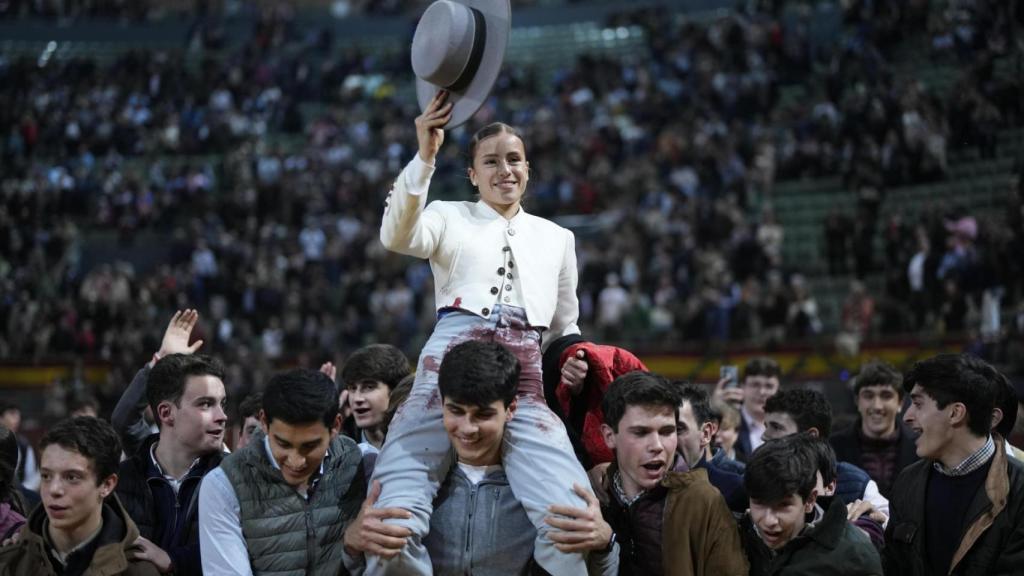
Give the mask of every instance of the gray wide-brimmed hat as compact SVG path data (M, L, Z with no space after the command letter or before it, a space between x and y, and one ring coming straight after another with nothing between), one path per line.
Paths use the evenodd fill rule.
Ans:
M427 7L420 19L413 38L411 53L412 68L416 76L417 99L421 110L425 110L430 101L439 90L448 90L447 102L453 102L452 116L445 128L455 128L470 119L482 105L492 88L501 68L509 36L511 17L510 0L437 0Z

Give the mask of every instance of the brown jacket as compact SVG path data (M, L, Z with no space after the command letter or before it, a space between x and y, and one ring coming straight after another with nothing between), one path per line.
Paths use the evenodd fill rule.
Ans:
M648 491L628 507L624 507L611 489L611 479L617 470L614 461L607 471L603 485L607 500L602 508L605 519L617 534L620 545L620 576L747 576L748 569L736 523L721 493L711 485L705 469L685 471L684 464L677 462L677 471L668 472L658 486Z
M95 551L91 561L83 576L158 576L159 572L154 565L148 562L129 561L125 552L132 548L139 535L137 527L127 515L117 498L112 495L106 500L104 513L105 525L98 537L102 539ZM43 505L38 505L30 515L27 524L20 529L18 543L0 548L0 576L55 576L56 572L51 565L47 552L47 546L42 532L46 515ZM120 521L120 534L111 534L107 520L111 516Z
M668 488L663 521L662 548L663 564L666 576L744 576L749 573L736 523L721 493L709 483L706 469L695 469L685 473L669 472L662 481L662 485Z

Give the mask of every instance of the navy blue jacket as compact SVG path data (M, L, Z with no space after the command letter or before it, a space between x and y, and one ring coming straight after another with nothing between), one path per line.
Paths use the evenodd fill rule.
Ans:
M187 473L176 496L172 487L156 467L150 455L150 448L160 439L158 433L147 438L134 456L121 462L116 493L129 515L139 528L140 534L167 552L173 563L176 574L202 574L198 530L198 502L199 488L203 475L219 465L223 455L218 452L204 457Z
M862 469L852 464L845 462L837 462L837 484L834 496L842 500L845 504L849 504L858 499L863 499L864 492L871 479L869 475Z
M727 458L722 450L717 450L711 460L707 460L704 456L693 468L702 468L707 471L709 482L722 494L731 512L743 514L749 506L749 499L745 490L743 472L745 468L743 464Z
M734 445L733 449L735 454L735 460L745 464L749 459L753 451L751 442L749 437L750 431L746 421L741 412L740 419L740 426L737 440Z

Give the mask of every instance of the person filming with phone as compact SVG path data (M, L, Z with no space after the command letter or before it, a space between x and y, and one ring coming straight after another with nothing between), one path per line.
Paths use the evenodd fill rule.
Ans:
M765 401L779 391L781 371L779 364L773 359L765 357L756 357L747 362L743 369L742 384L738 386L727 386L729 380L723 377L716 386L714 394L715 399L738 405L741 416L739 434L734 447L735 459L741 462L746 462L751 454L764 443L763 436L765 430L764 421L764 409ZM721 374L725 377L727 367L723 367Z

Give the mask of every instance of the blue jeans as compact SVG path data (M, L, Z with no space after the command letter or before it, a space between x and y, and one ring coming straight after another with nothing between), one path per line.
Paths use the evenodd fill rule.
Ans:
M512 490L538 531L533 553L536 561L553 576L586 574L585 560L581 554L567 554L558 551L548 536L551 529L544 521L550 505L561 504L584 508L587 504L573 492L573 482L588 488L588 477L576 457L562 422L548 407L544 399L541 369L540 332L527 324L525 311L519 307L497 306L488 320L468 313L452 312L441 317L420 356L414 386L407 400L398 410L388 430L386 441L376 462L373 479L380 481L383 490L375 506L403 508L412 513L412 519L390 521L410 528L413 534L400 555L390 561L374 556L368 557L367 574L391 574L405 576L432 573L430 557L421 541L429 531L433 500L455 461L455 455L442 422L442 405L437 382L439 368L446 351L465 340L497 341L514 353L520 361L521 373L515 414L506 427L502 450L503 465Z

